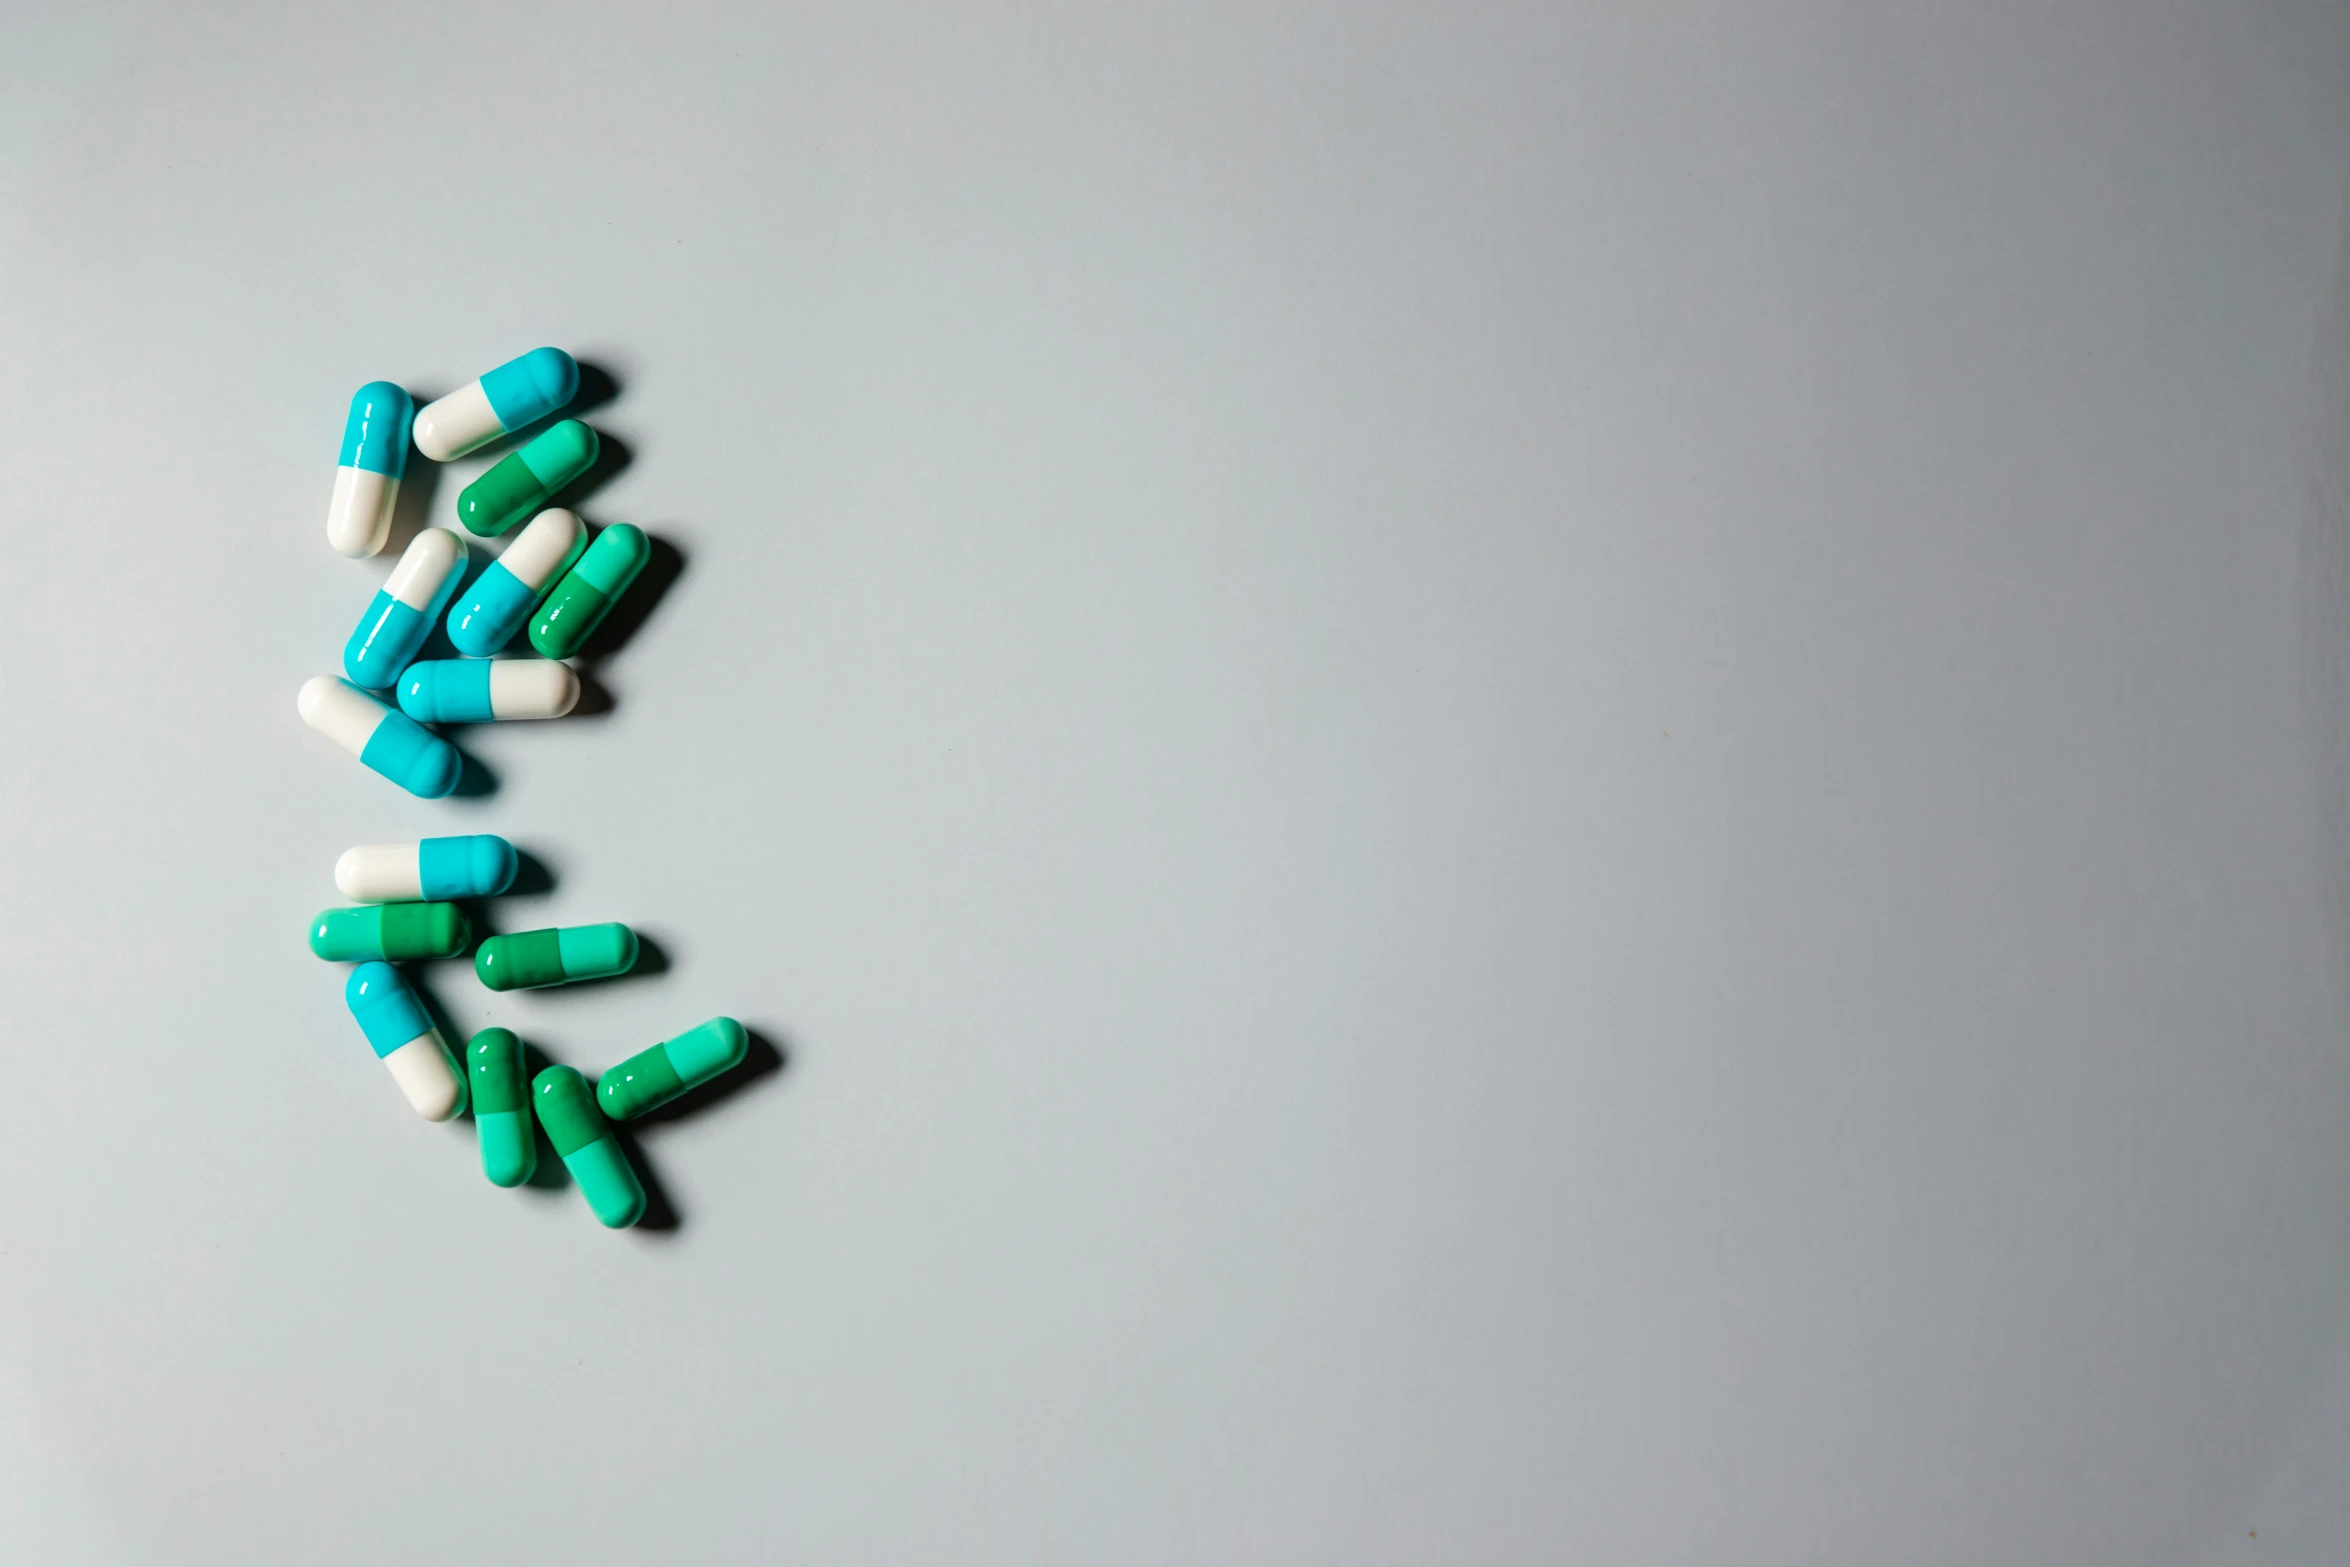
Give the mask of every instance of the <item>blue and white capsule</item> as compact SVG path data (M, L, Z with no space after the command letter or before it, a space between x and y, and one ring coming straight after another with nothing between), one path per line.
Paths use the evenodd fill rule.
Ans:
M427 799L444 797L454 791L462 774L462 760L454 747L371 695L341 679L321 675L303 684L297 707L304 722L336 742L371 768L414 794Z
M468 385L424 407L414 418L414 438L417 448L430 459L445 462L464 455L506 433L527 427L573 400L580 384L577 364L569 354L553 347L541 347L499 366Z
M503 554L476 579L469 594L450 611L447 624L449 639L458 652L471 658L485 658L501 650L527 621L535 604L585 550L587 539L581 520L569 509L555 508L538 513L514 538Z
M392 688L423 645L436 618L443 612L462 580L469 549L462 538L452 530L435 528L421 531L400 558L383 587L374 596L346 644L343 660L346 676L360 688Z
M361 558L379 554L387 540L409 448L414 406L411 396L396 384L380 381L361 386L350 403L326 529L331 546L346 557Z
M512 885L518 871L518 855L510 842L499 836L487 834L430 838L416 842L352 847L339 857L334 872L337 889L352 902L373 904L418 901L453 901L501 895Z
M346 983L345 1002L377 1057L384 1063L415 1113L428 1121L441 1122L455 1117L465 1105L465 1081L450 1049L414 990L393 966L381 961L359 964Z
M571 712L580 695L578 675L563 662L536 657L508 659L462 659L413 663L402 677L397 695L402 712L421 722L471 723L557 718Z

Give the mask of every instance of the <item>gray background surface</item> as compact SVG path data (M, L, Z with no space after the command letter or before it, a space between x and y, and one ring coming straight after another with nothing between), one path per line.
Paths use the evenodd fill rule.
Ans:
M2350 616L2350 16L2334 5L1717 3L1504 8L877 5L730 9L7 7L0 39L0 1050L0 1535L10 1562L1493 1562L2324 1563L2350 1557ZM463 740L499 781L483 798L410 801L295 720L385 568L329 554L321 525L346 398L376 376L434 395L542 341L603 366L618 389L590 418L630 454L581 505L668 540L683 566L597 680L608 712ZM490 1189L464 1128L413 1120L300 941L347 844L474 829L508 833L555 872L502 926L627 918L666 950L666 971L582 992L492 998L451 965L430 986L462 1029L499 1022L590 1070L720 1010L753 1023L785 1062L641 1140L677 1227L606 1235L570 1191ZM406 518L447 521L473 460Z

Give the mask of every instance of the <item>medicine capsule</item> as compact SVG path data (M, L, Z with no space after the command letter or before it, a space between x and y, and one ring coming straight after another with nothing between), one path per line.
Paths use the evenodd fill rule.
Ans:
M426 641L433 623L453 597L461 581L469 552L464 539L451 530L435 528L421 531L402 554L385 583L374 596L345 645L344 664L346 675L356 686L378 689L392 687Z
M586 546L585 531L576 513L557 507L540 513L517 535L504 553L477 578L468 596L450 611L446 629L457 651L469 657L486 657L502 649L526 620L537 601L579 556Z
M379 381L360 387L350 403L326 529L331 546L343 555L354 558L372 556L381 551L387 539L407 458L414 407L410 394L396 384Z
M639 953L636 934L624 923L613 923L546 929L489 937L476 952L475 969L481 984L494 991L541 987L624 974L633 966Z
M347 682L334 677L318 676L303 684L297 703L302 720L359 758L362 763L422 798L441 798L455 790L462 773L462 760L453 746L421 728L415 722Z
M536 1168L536 1144L529 1102L531 1098L521 1041L509 1030L493 1026L474 1035L466 1049L468 1081L483 1171L493 1185L509 1188L528 1180Z
M571 401L578 390L578 368L571 356L557 348L540 347L500 366L466 386L424 407L414 418L414 440L418 450L432 460L445 462L469 453L501 435L528 426Z
M360 903L392 903L496 896L506 891L516 876L519 860L511 843L493 834L428 838L414 843L353 847L339 857L333 874L341 895Z
M568 658L578 651L650 559L650 542L641 528L622 522L601 529L588 549L549 595L528 628L531 645L548 659Z
M570 713L581 691L577 675L566 665L546 658L432 660L411 665L400 682L397 699L402 710L418 721L463 723L554 718Z
M463 911L451 902L410 902L331 910L321 913L312 925L308 943L315 956L328 961L395 961L455 957L470 941L470 925Z
M443 1038L418 997L400 973L384 962L368 962L355 969L346 984L346 1004L378 1057L383 1061L417 1115L431 1121L445 1121L458 1114L465 1104L465 1082Z
M600 451L600 439L592 428L577 420L563 420L499 462L459 493L458 517L471 532L485 537L499 535L542 508L556 493L593 468Z
M603 1073L597 1083L598 1105L609 1120L625 1121L660 1106L739 1064L747 1053L747 1034L739 1022L723 1015L626 1060Z
M625 1228L639 1221L647 1203L642 1186L613 1134L611 1124L600 1114L585 1079L572 1067L556 1065L542 1070L532 1082L532 1100L539 1121L597 1219L609 1228Z

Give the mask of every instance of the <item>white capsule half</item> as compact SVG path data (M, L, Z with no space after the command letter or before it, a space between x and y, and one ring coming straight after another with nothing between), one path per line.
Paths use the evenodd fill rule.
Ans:
M336 863L334 875L337 888L344 897L355 903L381 903L421 901L420 843L412 842L403 844L360 846L346 850Z
M357 757L364 752L375 731L392 710L385 705L336 677L321 675L306 681L298 696L298 710L304 722Z
M400 483L399 477L346 465L337 469L328 522L328 535L331 547L346 557L363 558L380 553L388 539Z
M570 667L556 660L534 659L496 659L489 663L489 697L495 720L546 719L568 715L581 694L578 677Z
M446 462L471 452L505 432L479 379L429 404L417 413L413 427L413 441L419 451L432 460Z
M390 1052L381 1058L414 1111L427 1121L440 1122L454 1117L463 1100L463 1081L451 1052L435 1028Z
M427 615L436 610L436 598L452 573L463 571L468 552L466 543L457 533L442 527L422 530L405 550L380 591L396 601Z

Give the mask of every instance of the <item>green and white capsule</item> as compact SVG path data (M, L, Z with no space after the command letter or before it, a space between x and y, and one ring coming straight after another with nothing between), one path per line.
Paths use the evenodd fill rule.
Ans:
M470 941L470 924L462 909L450 902L409 902L323 911L312 923L308 943L315 956L328 961L404 961L455 957Z
M547 659L565 659L578 652L650 559L650 541L639 527L621 522L601 529L591 545L543 602L529 625L530 644Z
M468 1079L484 1175L492 1184L509 1189L529 1179L536 1169L536 1142L529 1103L531 1096L521 1041L509 1030L493 1026L474 1035L466 1050Z
M594 429L577 420L563 420L500 461L459 493L458 516L469 531L484 537L498 536L544 507L553 495L589 471L600 453L600 441Z
M747 1052L747 1033L737 1020L721 1016L626 1060L602 1073L597 1086L598 1105L609 1120L625 1121L658 1107L741 1063Z
M494 991L542 987L627 973L639 956L636 934L625 924L612 922L594 925L545 929L487 938L476 952L475 969L481 984Z
M532 1101L539 1121L594 1214L608 1228L626 1228L641 1219L646 1205L645 1193L583 1076L573 1068L558 1065L545 1068L532 1082Z

